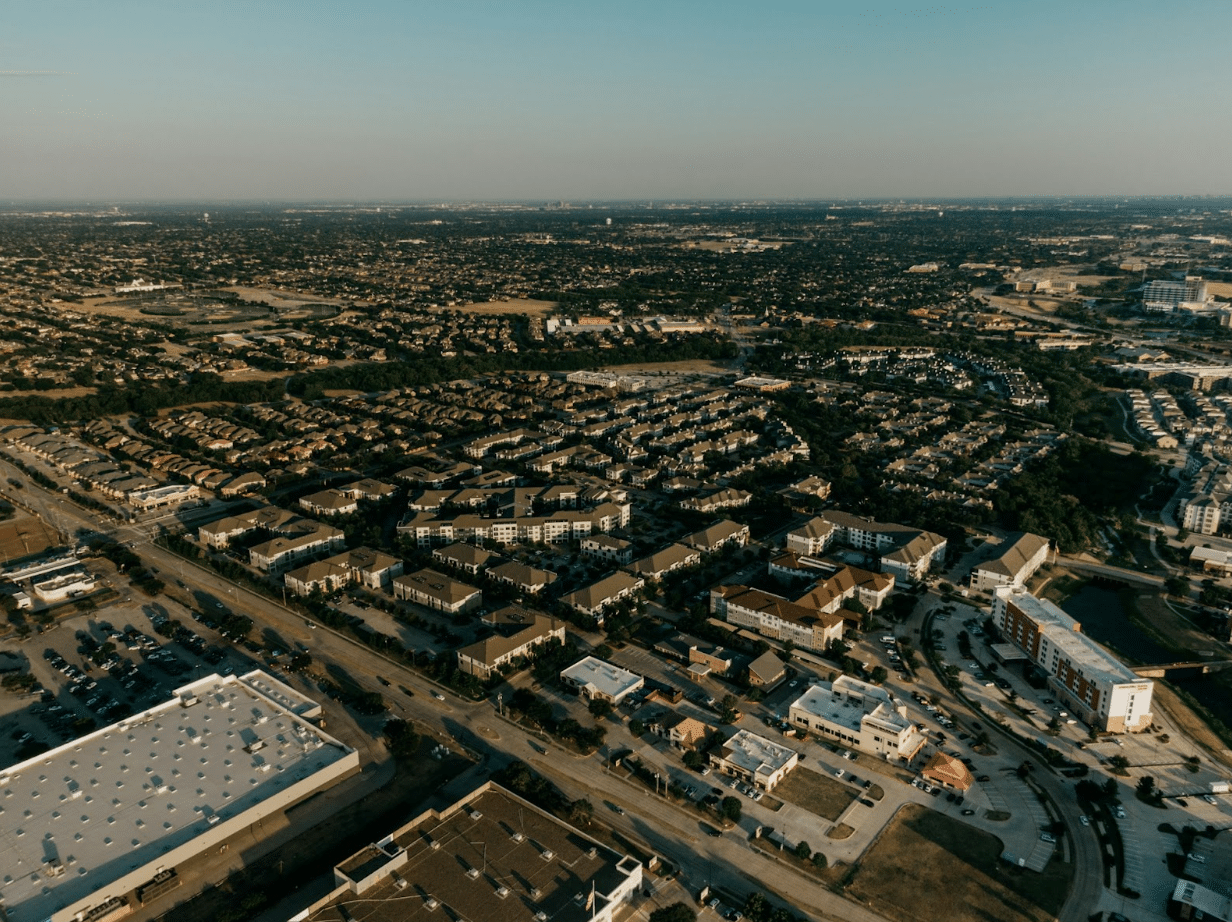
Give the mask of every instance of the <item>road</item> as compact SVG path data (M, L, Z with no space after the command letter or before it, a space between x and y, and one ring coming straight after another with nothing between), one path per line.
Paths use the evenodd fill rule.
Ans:
M82 528L108 534L131 547L146 565L183 582L186 593L204 593L253 618L258 627L274 630L289 646L302 643L322 665L335 664L345 670L360 686L383 695L397 716L440 729L495 768L514 760L526 761L572 796L621 803L626 814L604 818L683 869L686 886L695 893L708 882L740 894L763 887L776 892L799 910L817 919L883 922L882 918L820 887L804 885L802 876L751 849L739 831L714 840L701 835L700 816L658 802L642 788L604 771L597 759L577 757L549 743L550 758L543 758L530 748L526 733L498 717L491 702L470 702L446 693L444 702L432 696L435 686L416 672L323 625L309 629L303 616L268 598L189 562L151 541L143 526L109 524L60 496L43 490L1 460L0 470L27 483L21 497L32 509L55 515L64 529ZM377 675L388 678L390 685L378 684ZM409 688L414 695L405 695L398 686Z

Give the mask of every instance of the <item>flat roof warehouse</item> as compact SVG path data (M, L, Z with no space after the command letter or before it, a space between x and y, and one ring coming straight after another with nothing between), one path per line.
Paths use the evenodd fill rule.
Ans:
M258 671L241 677L208 676L177 689L171 700L0 772L0 852L6 857L0 869L0 917L10 922L57 922L79 918L117 918L133 908L131 892L275 811L281 810L359 769L358 753L295 714L270 677Z

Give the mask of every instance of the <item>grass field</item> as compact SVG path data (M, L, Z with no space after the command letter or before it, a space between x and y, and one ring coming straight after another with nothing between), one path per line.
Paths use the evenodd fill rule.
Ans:
M901 810L867 854L846 890L848 895L867 903L870 909L891 919L912 922L922 919L945 918L951 922L1044 922L1055 918L1068 892L1073 866L1054 861L1040 874L1006 865L997 861L1003 845L996 837L926 808L910 805Z
M836 820L851 802L856 799L856 792L848 786L809 769L797 766L775 789L775 795L825 819Z
M39 553L59 543L56 532L37 517L28 515L20 515L12 520L0 523L0 560L8 561Z

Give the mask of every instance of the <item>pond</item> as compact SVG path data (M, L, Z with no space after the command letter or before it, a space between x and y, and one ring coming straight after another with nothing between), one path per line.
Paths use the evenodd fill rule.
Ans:
M1159 645L1132 623L1116 591L1089 584L1059 606L1081 624L1083 632L1098 642L1135 661L1146 664L1176 662L1177 656ZM1232 697L1227 686L1214 675L1195 675L1191 673L1169 678L1171 683L1191 694L1222 721L1232 727Z

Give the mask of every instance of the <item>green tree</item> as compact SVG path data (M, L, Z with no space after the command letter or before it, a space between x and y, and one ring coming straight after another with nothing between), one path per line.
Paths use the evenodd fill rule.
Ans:
M876 665L871 671L870 678L872 683L876 685L880 685L884 683L888 677L888 672L886 668L880 665Z
M735 696L731 694L726 694L719 705L721 723L729 724L734 723L738 718L738 701Z
M802 840L794 847L793 852L796 857L802 860L808 860L812 854L811 848L807 842Z
M579 799L574 801L570 804L569 813L569 821L575 825L580 826L589 826L592 820L594 811L593 805L588 799Z
M742 814L742 804L739 798L734 796L725 796L721 802L720 809L721 814L724 818L733 822L738 822Z
M1154 799L1156 795L1156 782L1153 776L1143 776L1138 781L1136 790L1138 795L1143 799L1148 801Z

